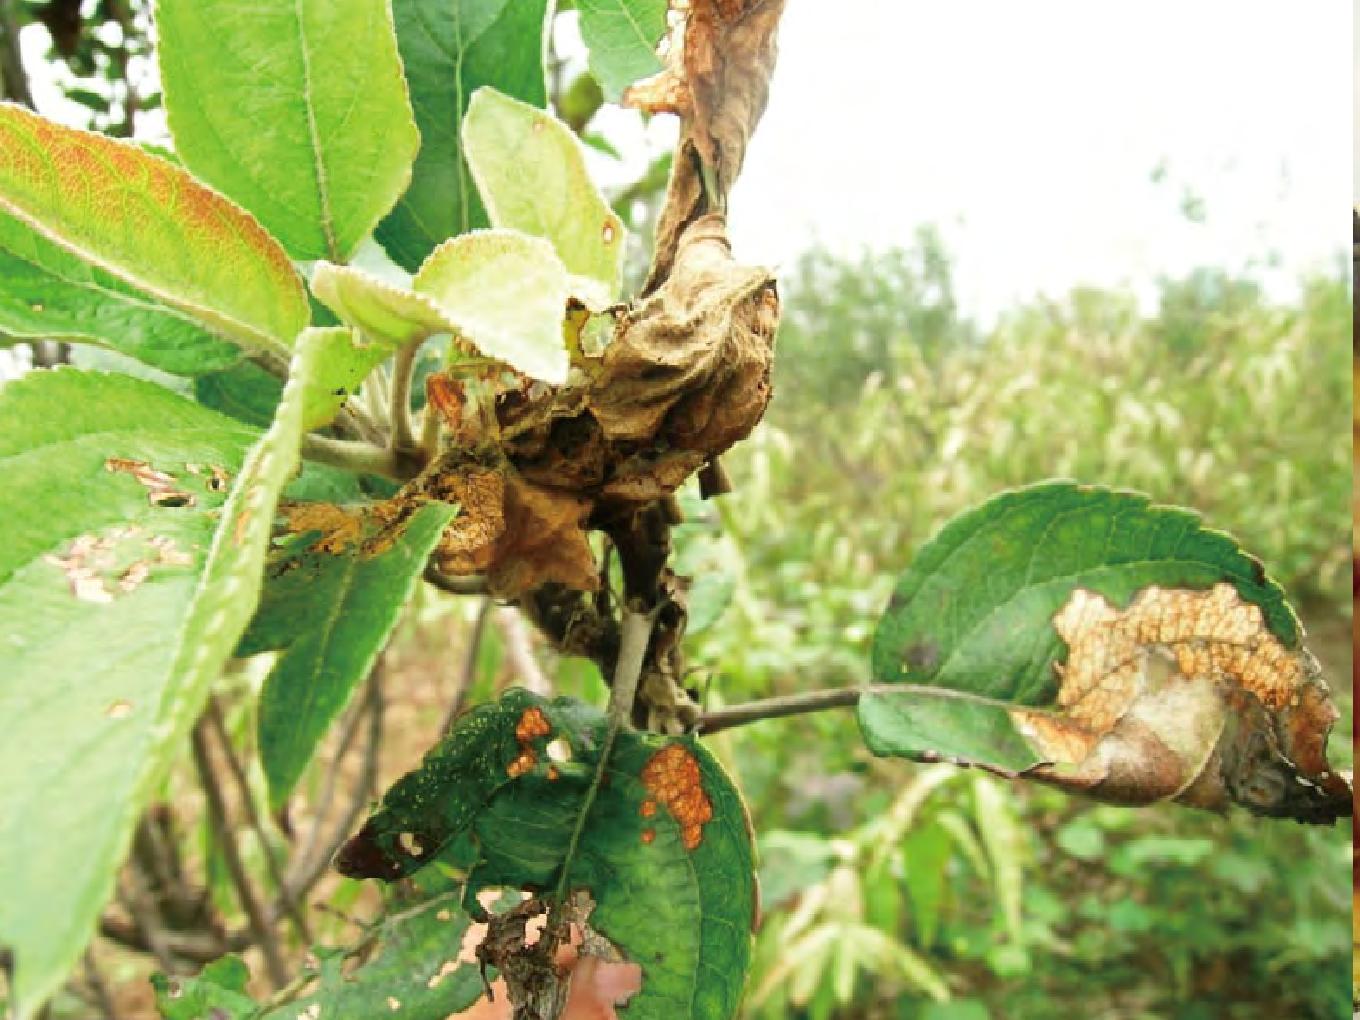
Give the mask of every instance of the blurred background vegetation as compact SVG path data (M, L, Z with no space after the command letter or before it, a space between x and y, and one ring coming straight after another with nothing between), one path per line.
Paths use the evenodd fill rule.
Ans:
M1198 510L1262 558L1294 598L1346 715L1332 739L1333 754L1351 765L1349 274L1344 261L1304 281L1299 302L1271 305L1254 282L1209 268L1161 284L1157 311L1143 315L1129 293L1087 290L1013 310L984 331L961 318L952 298L949 257L930 230L910 248L845 261L813 250L784 282L786 313L778 342L775 398L762 430L731 459L737 490L694 526L685 556L702 562L700 590L732 587L727 612L694 638L694 656L713 673L711 700L731 700L864 681L871 624L912 553L951 515L1003 488L1057 475L1130 487ZM1135 1017L1213 1018L1340 1017L1348 1014L1350 834L1169 807L1130 812L950 769L875 761L861 749L849 715L764 723L727 737L723 748L747 791L761 841L766 912L751 1016L948 1018ZM955 994L949 1005L929 1001L943 983Z
M1269 301L1257 280L1211 267L1161 282L1154 310L1122 291L1084 289L1012 309L984 327L970 321L956 304L950 256L933 230L924 229L905 247L847 257L811 249L784 272L774 400L764 425L726 460L736 491L708 504L687 493L676 567L694 577L689 648L696 683L710 706L868 679L868 642L896 575L948 517L1004 488L1056 476L1129 487L1197 509L1263 559L1294 599L1344 712L1331 746L1334 762L1351 767L1350 379L1347 370L1352 285L1343 260L1303 281L1297 301ZM928 1020L1338 1018L1348 1014L1348 833L1168 807L1131 812L951 768L874 760L862 747L850 712L765 722L719 735L713 743L746 792L760 842L764 914L746 1012L752 1018ZM191 972L228 946L242 948L259 975L227 850L267 889L280 863L310 857L329 812L343 815L418 761L451 710L521 682L601 701L605 686L587 663L552 659L504 609L422 590L361 699L333 734L286 817L265 819L244 806L263 789L252 755L251 691L263 673L248 663L223 686L218 768L245 776L228 818L212 820L192 771L178 771L145 825L99 940L52 1015L154 1017L145 976L153 968ZM154 80L142 81L149 8L145 2L0 2L4 42L42 22L52 37L47 77L85 111L83 126L131 135L137 114L158 108ZM329 876L303 890L315 939L343 943L381 906L374 888ZM588 127L602 99L572 61L553 57L553 93L566 118L592 146L608 148ZM642 179L618 189L620 210L639 231L638 265L667 164L661 156ZM300 957L307 942L276 917L285 949ZM6 93L22 102L12 48L5 57Z

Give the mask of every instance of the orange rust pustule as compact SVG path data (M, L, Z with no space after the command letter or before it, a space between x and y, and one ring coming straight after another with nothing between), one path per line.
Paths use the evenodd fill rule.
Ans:
M520 754L507 765L506 770L510 778L517 778L531 770L537 762L537 755L532 746L534 740L548 736L552 730L551 725L539 707L531 707L524 710L516 724L515 736L520 748Z
M657 809L657 805L656 801L648 799L643 801L640 807L640 814L645 818L649 818L654 816Z
M542 711L536 707L530 707L523 712L517 724L515 733L517 741L522 744L526 744L535 739L547 736L551 733L551 726Z
M656 753L643 768L641 778L644 785L656 800L665 806L680 824L682 841L687 850L694 850L701 843L703 826L713 818L712 803L703 789L699 763L693 754L680 743L669 745Z
M507 775L511 778L517 778L529 772L536 763L536 756L532 750L525 749L513 760L506 767Z
M641 840L644 845L649 845L655 840L655 829L648 829L644 829L641 834Z

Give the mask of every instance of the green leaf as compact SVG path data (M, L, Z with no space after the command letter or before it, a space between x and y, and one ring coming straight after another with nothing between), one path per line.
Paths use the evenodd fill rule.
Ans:
M541 239L505 230L483 230L460 236L440 246L423 265L412 283L416 292L430 297L457 326L459 334L485 355L504 362L527 376L555 384L565 383L570 363L561 329L572 284L553 247Z
M451 504L431 503L422 507L398 529L367 528L371 533L358 532L349 548L333 553L321 542L271 562L261 604L236 653L240 657L277 649L282 651L263 688L258 709L259 751L274 808L287 800L325 732L349 700L356 685L367 675L422 573L428 555L456 510Z
M965 762L984 762L1019 774L1045 760L1017 730L1008 705L969 698L945 697L950 691L935 695L919 690L911 695L883 692L866 694L860 699L859 720L867 748L876 755L923 759L941 756Z
M13 337L72 340L101 344L172 374L196 375L225 369L241 359L240 347L208 332L203 326L174 307L150 295L140 293L116 277L76 257L15 218L0 213L0 330Z
M365 270L322 262L317 265L311 281L314 295L342 321L355 327L373 342L383 345L388 352L411 343L421 341L436 333L457 331L458 327L431 298L394 283L390 283Z
M0 752L0 943L11 947L17 964L11 990L16 1015L26 1020L63 979L88 938L129 844L133 826L182 747L214 681L255 611L278 496L297 469L305 413L333 384L329 355L339 330L306 330L298 339L287 384L270 429L263 435L153 385L122 377L63 371L36 374L0 390L0 458L8 481L0 506L10 532L0 556L0 614L25 621L24 631L5 637L9 684L0 688L0 713L9 724Z
M165 1020L200 1020L204 1017L213 1017L217 1020L246 1020L258 1011L257 1005L247 992L249 969L240 957L228 955L210 963L194 978L169 978L160 973L152 974L151 981L156 992L157 1006Z
M166 1020L200 1020L204 1017L219 1017L223 1020L288 1020L315 1015L332 1020L369 1020L394 1015L409 1020L440 1020L470 1007L482 993L483 984L476 964L457 963L458 951L470 923L451 892L390 912L374 933L379 948L368 961L348 975L343 967L352 952L318 947L312 952L318 964L309 971L319 979L315 988L307 994L268 1009L244 995L248 972L238 957L226 957L211 964L196 978L169 978L159 973L152 978L157 994L157 1006Z
M589 178L581 147L570 130L552 115L486 87L474 93L464 123L464 150L493 225L517 230L549 240L571 275L595 282L597 289L585 303L595 308L617 298L621 284L625 234L622 222L610 208Z
M735 1016L750 956L755 893L753 849L745 810L735 786L705 748L694 737L670 738L627 730L620 732L570 866L567 887L588 890L596 903L587 923L642 968L642 988L627 1007L630 1017L716 1020ZM568 699L548 700L514 689L497 701L468 712L420 766L389 789L379 810L339 855L336 865L346 874L394 879L419 868L464 833L474 832L482 858L469 878L468 893L493 885L551 888L557 883L608 726L601 712ZM569 760L555 761L547 751L553 740L567 744Z
M332 421L350 397L357 392L364 378L391 353L385 345L366 342L349 327L309 328L305 333L311 341L314 371L302 396L302 425L304 431L320 427Z
M528 376L559 384L564 382L570 365L561 329L572 282L551 246L542 239L506 230L477 230L445 242L424 263L409 289L385 281L363 270L320 263L312 279L314 293L330 310L362 333L369 353L378 356L439 333L453 333L487 357L502 361Z
M1029 705L1049 704L1058 687L1051 665L1064 650L1050 619L1077 586L1088 588L1123 606L1147 585L1208 589L1222 580L1232 583L1244 600L1259 606L1271 631L1290 649L1299 645L1299 625L1279 586L1266 577L1259 561L1245 554L1228 535L1202 528L1197 514L1181 508L1154 506L1141 494L1054 481L1005 493L956 518L923 548L899 582L873 641L873 669L878 680L933 684Z
M152 384L130 377L63 370L31 374L0 389L0 511L6 523L6 540L0 548L0 618L23 624L4 630L5 683L0 683L0 712L7 724L0 746L0 942L13 951L17 966L10 992L17 1015L27 1018L61 982L87 940L112 884L146 792L146 777L179 749L167 741L163 705L185 698L181 656L207 639L196 595L209 568L209 550L226 495L210 469L219 467L233 477L258 433ZM138 481L136 461L165 476Z
M903 847L906 887L911 900L911 907L918 941L921 946L929 947L935 942L946 885L946 871L951 857L952 841L948 832L939 825L931 824L913 830L904 838Z
M491 84L502 92L541 107L547 102L544 66L546 0L392 0L398 43L422 140L411 184L390 215L378 227L376 237L396 262L413 272L443 240L490 224L461 152L461 133L468 102L478 87Z
M580 30L589 52L589 67L610 100L617 101L626 87L636 81L660 72L663 67L655 52L666 28L667 0L579 0Z
M385 0L313 0L246 6L227 0L159 0L156 6L159 57L168 121L180 156L189 169L252 211L296 259L346 261L406 188L420 140L407 96L389 5Z
M0 104L0 211L10 213L78 257L109 272L168 306L181 310L224 337L280 360L309 319L303 286L285 252L253 217L175 166L128 143L56 125L12 104Z
M1202 807L1241 803L1260 813L1326 822L1349 810L1349 788L1325 762L1326 735L1336 717L1314 660L1300 648L1301 629L1279 586L1225 534L1205 529L1189 510L1157 506L1135 494L1056 481L1004 494L954 520L930 542L901 579L875 634L872 666L881 685L861 698L858 717L868 745L877 753L963 759L1017 772L1029 769L1046 782L1128 804L1175 797ZM1262 727L1276 730L1280 752L1262 758L1249 750ZM883 688L898 682L913 685L899 693Z
M282 381L251 362L243 362L225 370L202 375L194 380L194 397L201 404L252 425L264 428L270 423L282 391Z

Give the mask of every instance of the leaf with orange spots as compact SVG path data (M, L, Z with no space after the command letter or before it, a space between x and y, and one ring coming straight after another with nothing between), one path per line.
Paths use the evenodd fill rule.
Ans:
M302 284L285 252L251 215L173 164L126 142L56 125L19 107L0 103L0 209L17 217L66 250L205 324L210 330L281 365L298 332L305 326L310 315Z
M442 1020L467 1008L483 993L483 981L475 961L460 951L471 924L454 891L429 892L408 888L394 896L384 917L362 939L369 949L361 955L362 965L349 967L358 947L314 946L299 976L316 980L298 982L291 995L261 1004L248 995L249 970L239 957L227 956L213 962L196 977L153 975L157 1004L165 1020L324 1020L342 1018L369 1020L387 1016L417 1020Z
M1117 803L1144 804L1167 799L1218 811L1235 802L1258 814L1325 823L1352 813L1350 784L1326 762L1326 740L1337 715L1315 659L1302 646L1303 630L1277 584L1229 536L1206 529L1188 510L1156 506L1137 494L1056 482L1007 493L959 517L931 541L904 575L875 635L873 657L878 686L861 697L858 717L868 745L875 753L983 764Z
M493 226L514 229L550 241L568 272L578 279L573 289L588 307L599 308L616 299L620 291L625 241L624 226L590 179L579 144L571 130L547 112L511 98L488 86L474 93L463 124L463 149Z
M608 728L601 712L569 699L548 700L514 689L498 702L473 709L420 766L389 789L379 809L336 859L343 874L392 880L411 874L471 836L478 858L469 877L469 894L496 885L553 891L567 866L566 889L587 891L594 902L588 926L642 968L642 988L627 1007L629 1016L719 1020L735 1016L749 962L755 908L754 853L744 805L729 776L695 737L673 738L627 730L619 733L595 799L586 816L574 854L569 850Z

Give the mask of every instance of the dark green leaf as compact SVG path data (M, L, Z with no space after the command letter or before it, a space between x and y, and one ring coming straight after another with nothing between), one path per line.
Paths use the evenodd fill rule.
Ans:
M423 570L427 556L456 510L450 504L430 503L397 529L370 526L339 553L312 546L279 559L269 565L261 604L236 653L244 656L272 650L283 651L264 685L258 715L260 752L273 806L278 807L287 799L329 726L347 704L356 685L367 675Z
M246 423L260 427L267 426L272 417L282 391L282 383L267 371L251 362L241 362L233 367L199 376L194 383L194 397L202 404Z
M733 784L707 750L693 738L670 738L627 730L620 733L570 867L567 888L588 890L595 903L588 924L643 969L642 989L628 1007L630 1017L719 1020L735 1015L749 961L755 894L753 851L744 807ZM549 702L518 689L468 714L415 771L390 788L379 810L337 858L342 872L392 879L421 867L459 834L472 829L482 856L469 879L469 891L500 885L552 889L558 882L583 799L597 764L607 725L600 712L565 698ZM555 739L569 745L569 760L554 762L546 747Z
M490 84L502 92L541 107L547 102L542 43L547 0L392 0L399 48L422 141L410 186L390 215L377 228L376 236L393 260L414 273L439 242L489 223L461 150L462 119L475 89Z
M482 980L476 965L458 962L458 954L470 921L458 906L457 893L447 892L413 905L400 903L373 932L379 948L368 962L347 975L344 964L356 951L319 947L312 952L317 964L309 970L317 982L308 993L269 1009L245 995L246 966L238 957L226 957L209 965L197 978L171 978L158 974L153 977L159 1009L166 1020L295 1020L299 1017L338 1020L368 1020L391 1015L411 1020L440 1020L468 1008L483 992Z

